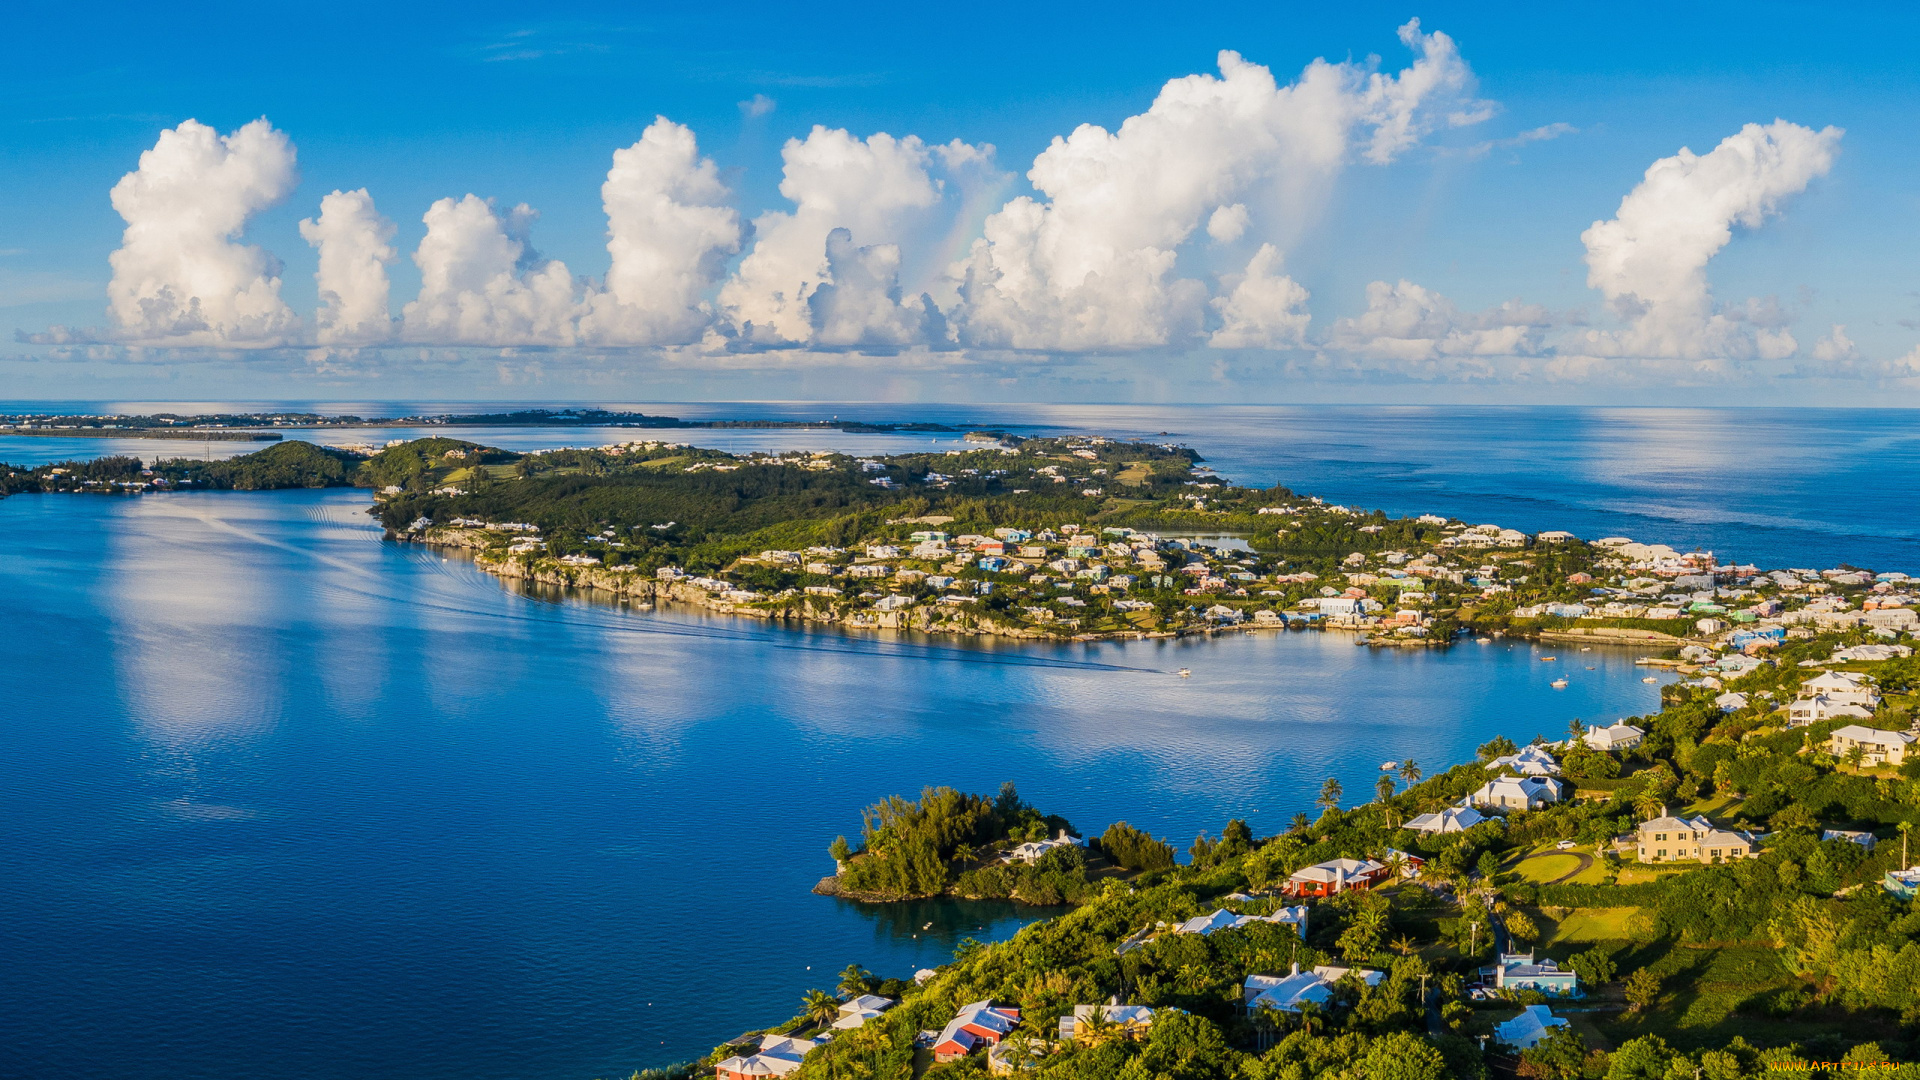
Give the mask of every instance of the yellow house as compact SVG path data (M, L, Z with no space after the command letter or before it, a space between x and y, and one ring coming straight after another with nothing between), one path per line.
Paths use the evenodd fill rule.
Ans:
M1638 861L1645 863L1695 862L1714 863L1757 856L1754 841L1746 835L1716 828L1706 818L1698 816L1690 820L1668 815L1663 814L1640 824L1637 834Z

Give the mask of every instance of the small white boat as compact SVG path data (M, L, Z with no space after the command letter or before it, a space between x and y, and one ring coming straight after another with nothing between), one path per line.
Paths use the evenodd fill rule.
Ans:
M1656 676L1647 676L1642 679L1643 683L1651 684L1659 682Z
M1591 647L1583 647L1579 650L1582 652L1588 652L1592 651Z
M1396 761L1385 761L1380 765L1380 770L1384 772L1393 770L1398 768L1400 763Z
M1484 644L1491 643L1492 639L1488 637L1483 636L1476 639L1477 643Z
M1181 678L1187 678L1191 677L1191 673L1190 669L1182 668L1176 672L1177 676Z
M1554 680L1549 684L1556 689L1565 689L1569 684L1568 680L1565 677Z

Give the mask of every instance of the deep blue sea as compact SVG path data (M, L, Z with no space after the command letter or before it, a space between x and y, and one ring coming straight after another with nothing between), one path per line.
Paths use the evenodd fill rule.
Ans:
M357 491L0 499L0 957L0 1077L406 1077L410 1080L592 1080L689 1057L742 1030L781 1020L850 961L893 976L940 961L959 938L1008 935L1032 909L954 903L872 909L807 892L832 867L824 846L878 796L943 783L983 792L1013 779L1029 800L1091 832L1120 817L1177 843L1243 815L1262 833L1280 829L1330 774L1363 798L1383 758L1449 764L1495 733L1521 738L1651 709L1657 696L1625 650L1566 654L1549 666L1526 644L1466 644L1447 651L1374 651L1319 632L1050 648L773 629L751 622L520 594L458 560L381 541ZM920 409L841 406L840 414L1170 436L1195 446L1229 476L1394 510L1436 510L1509 525L1702 544L1762 562L1920 567L1908 506L1916 459L1909 414L1382 409ZM838 433L690 431L674 437L735 448L819 445L882 453L931 439ZM634 433L511 430L481 438L518 447L628 438ZM89 440L7 440L0 460L105 451ZM706 415L749 415L748 407L700 406Z

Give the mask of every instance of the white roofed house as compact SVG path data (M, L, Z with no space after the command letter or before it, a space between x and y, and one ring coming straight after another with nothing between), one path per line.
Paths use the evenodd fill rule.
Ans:
M1486 816L1471 807L1453 807L1440 812L1420 815L1408 821L1405 827L1413 831L1431 834L1441 834L1461 832L1487 820Z
M1303 1001L1322 1006L1331 998L1334 984L1351 972L1368 986L1378 986L1385 974L1379 971L1331 966L1319 966L1303 973L1296 962L1287 976L1250 975L1243 984L1243 1001L1250 1016L1264 1007L1292 1013L1299 1012Z
M1487 766L1490 771L1498 771L1504 767L1522 776L1558 776L1562 770L1552 753L1542 746L1529 745L1515 753L1494 758Z
M1074 837L1062 828L1054 838L1025 842L1015 847L1008 855L1008 860L1029 863L1036 863L1049 852L1058 848L1082 845L1085 841L1078 837Z
M1611 726L1603 728L1591 724L1582 740L1588 746L1598 751L1607 752L1630 749L1638 745L1643 739L1645 734L1644 730L1624 722L1617 722Z
M1824 697L1837 704L1852 704L1861 706L1871 711L1880 705L1880 696L1864 675L1841 671L1827 671L1801 684L1799 697Z
M1222 930L1240 929L1258 923L1268 923L1293 926L1301 938L1305 939L1308 916L1308 907L1301 905L1280 908L1266 916L1237 914L1221 908L1207 915L1196 916L1175 927L1173 933L1209 935Z
M787 1077L798 1071L806 1054L823 1044L824 1040L800 1039L770 1034L762 1036L754 1054L729 1056L715 1065L716 1080L760 1080L767 1077Z
M1530 1049L1550 1036L1554 1028L1567 1026L1570 1021L1552 1015L1548 1007L1539 1005L1526 1006L1518 1016L1495 1027L1494 1037L1500 1042L1517 1049Z
M857 1029L862 1026L869 1020L877 1018L886 1010L892 1007L895 1003L892 999L875 995L861 994L842 1004L839 1009L839 1016L831 1025L834 1029L843 1030Z
M1565 783L1557 778L1529 776L1515 777L1495 777L1468 797L1471 804L1478 807L1506 810L1532 810L1560 801L1565 797Z
M1391 876L1391 870L1384 864L1371 859L1360 860L1341 858L1306 867L1292 874L1282 887L1282 893L1292 896L1330 896L1356 888L1369 888Z
M1862 765L1903 764L1916 742L1916 737L1910 733L1886 731L1850 724L1830 732L1828 750L1836 756L1844 759L1856 748L1861 751Z

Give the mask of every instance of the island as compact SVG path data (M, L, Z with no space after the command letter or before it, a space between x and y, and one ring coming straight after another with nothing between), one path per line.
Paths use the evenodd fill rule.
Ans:
M1819 1071L1822 1062L1904 1076L1920 1072L1920 852L1910 845L1920 806L1920 658L1856 626L1719 654L1713 675L1666 687L1659 712L1518 744L1496 737L1468 761L1428 776L1416 761L1383 763L1375 789L1350 799L1335 779L1278 834L1257 837L1242 819L1196 838L1176 865L1172 846L1118 822L1085 840L1025 804L1010 783L993 799L939 789L869 807L859 845L832 843L838 881L893 895L1006 895L974 884L996 874L1048 915L998 944L963 941L948 964L883 979L855 966L805 997L798 1016L652 1076L954 1078L991 1074L1062 1080L1134 1077L1468 1080L1493 1076L1576 1078L1754 1077Z

